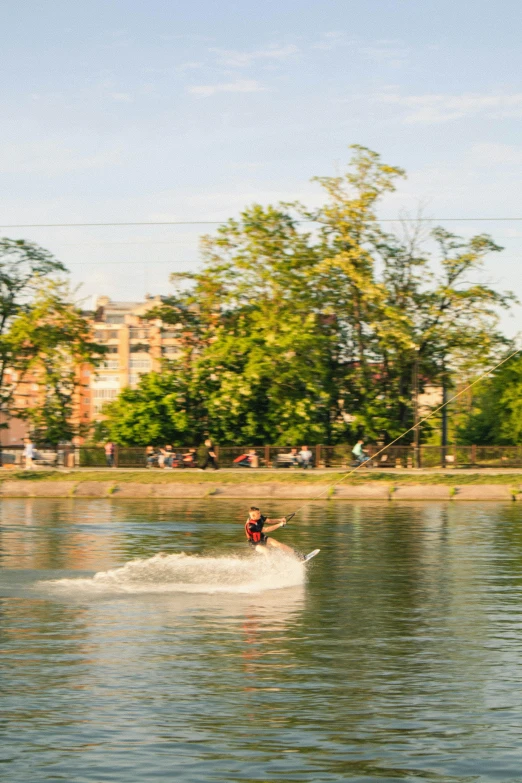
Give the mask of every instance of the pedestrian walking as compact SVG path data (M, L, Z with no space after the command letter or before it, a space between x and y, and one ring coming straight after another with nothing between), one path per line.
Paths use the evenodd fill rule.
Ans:
M210 465L214 470L218 469L217 457L211 440L206 438L202 451L202 459L200 467L204 470Z
M111 468L114 467L115 444L110 441L105 444L104 450L105 450L106 461L107 467Z

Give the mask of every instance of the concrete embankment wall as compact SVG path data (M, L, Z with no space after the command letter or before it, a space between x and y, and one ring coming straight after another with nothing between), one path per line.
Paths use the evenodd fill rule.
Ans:
M212 483L121 483L105 481L33 481L23 480L3 481L0 486L0 497L60 497L130 499L192 498L241 499L250 502L260 499L298 499L307 500L316 499L377 500L389 501L408 500L505 501L522 500L522 488L515 479L512 486L500 484L483 484L455 486L435 485L394 485L390 483L370 482L366 484L337 486L333 488L326 484L299 485L281 482L224 484Z

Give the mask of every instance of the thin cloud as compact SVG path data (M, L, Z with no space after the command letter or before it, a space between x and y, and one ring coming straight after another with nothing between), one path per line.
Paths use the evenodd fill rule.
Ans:
M176 68L179 71L186 71L199 69L204 67L204 62L200 61L190 61L179 64Z
M345 33L341 31L330 31L322 34L321 40L313 44L312 45L312 49L327 51L333 50L341 46L346 46L348 42L345 37Z
M429 94L406 96L391 92L378 94L375 99L381 103L397 106L405 110L402 120L408 124L438 124L475 116L484 116L495 118L518 116L522 114L522 93L490 95L475 93L470 93L458 95L438 94Z
M299 50L297 46L293 44L283 46L279 46L273 45L266 48L247 52L243 51L227 50L216 48L210 48L210 51L218 55L218 62L223 65L230 67L235 67L239 68L249 66L256 62L261 60L276 61L281 61L287 59L297 53Z
M522 165L522 146L493 143L475 144L470 151L476 163L486 165L496 164L517 165Z
M118 30L107 33L109 40L103 47L107 49L122 48L126 48L134 45L134 39L128 35L127 30Z
M116 92L111 94L111 98L115 101L117 102L128 103L132 102L133 98L132 97L129 93L120 92Z
M215 39L210 36L201 35L195 34L161 34L158 39L168 42L182 40L193 42L209 42Z
M6 174L37 174L51 177L70 173L96 169L105 169L110 166L121 165L123 157L119 149L108 150L104 152L91 154L85 153L85 144L81 141L76 141L76 148L70 147L64 139L50 139L34 142L6 145L2 146L0 153L0 172Z
M255 80L238 80L234 82L228 82L209 85L196 85L188 88L187 91L191 94L204 98L210 97L218 93L254 93L266 91L265 87Z
M359 53L376 64L384 64L388 66L398 67L404 64L408 61L410 54L410 50L402 45L401 41L391 40L378 40L367 45L359 46Z

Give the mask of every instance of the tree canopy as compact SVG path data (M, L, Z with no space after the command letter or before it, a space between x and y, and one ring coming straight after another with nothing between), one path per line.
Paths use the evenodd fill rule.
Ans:
M4 420L2 427L8 426L5 420L10 416L16 386L13 382L13 373L19 370L20 345L12 332L12 325L15 318L27 312L33 299L44 280L66 272L65 266L54 258L49 252L37 245L26 241L1 238L0 243L0 412ZM11 377L7 383L7 376L10 372Z
M9 334L13 345L17 346L17 371L22 380L30 374L38 383L39 391L33 405L13 412L31 424L33 439L38 443L53 445L72 440L74 436L87 434L89 423L78 420L78 398L82 386L81 367L96 365L104 354L104 348L91 341L91 325L72 300L72 296L65 282L51 279L42 281L33 299L12 321Z
M498 328L498 308L508 307L514 297L476 281L487 254L501 250L488 235L480 235L464 240L438 227L424 243L419 231L408 228L401 236L383 230L375 211L384 195L394 190L403 170L383 163L376 152L356 145L346 175L316 178L326 197L323 206L311 211L298 203L270 206L252 205L201 241L203 268L194 274L172 275L178 293L149 315L179 328L179 355L165 365L165 373L141 380L137 390L127 391L107 407L106 427L115 441L145 445L148 440L141 425L148 408L155 410L154 429L163 440L196 442L207 431L221 443L284 444L299 441L334 443L357 437L391 439L412 424L412 374L417 361L421 383L438 383L452 373L471 373L498 353L506 343ZM157 386L161 384L166 402L158 410Z
M64 278L67 268L43 247L27 241L4 238L0 240L0 413L2 417L2 428L8 427L8 419L15 416L27 419L32 425L35 438L38 442L57 443L62 440L69 440L81 430L73 423L73 401L81 383L77 370L83 362L95 365L104 350L90 341L90 324L73 302ZM34 405L20 409L17 403L17 391L29 376L40 386Z
M512 358L498 369L491 377L483 381L477 389L468 414L458 431L458 439L462 444L495 445L517 445L522 443L522 355Z

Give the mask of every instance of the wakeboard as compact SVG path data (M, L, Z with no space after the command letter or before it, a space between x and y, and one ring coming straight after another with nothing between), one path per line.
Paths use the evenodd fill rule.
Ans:
M314 550L305 556L303 562L307 562L317 555L321 551L320 549L316 549Z

